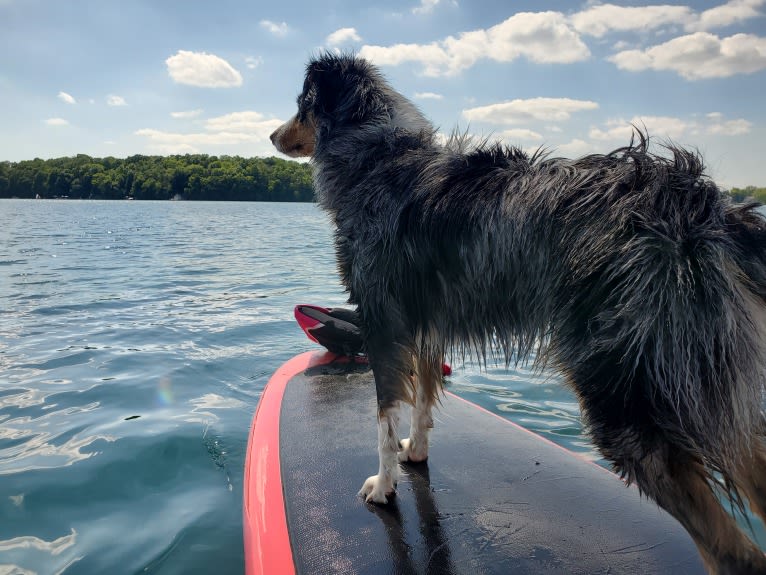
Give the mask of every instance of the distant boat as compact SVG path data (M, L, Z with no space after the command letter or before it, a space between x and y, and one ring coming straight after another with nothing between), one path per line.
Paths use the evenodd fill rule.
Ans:
M180 201L185 200L185 197L183 195L179 194L175 194L171 199L171 201Z

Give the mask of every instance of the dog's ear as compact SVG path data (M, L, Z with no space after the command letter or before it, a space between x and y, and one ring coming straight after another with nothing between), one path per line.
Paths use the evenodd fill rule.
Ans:
M299 104L299 114L304 115L311 110L317 120L325 119L334 122L348 122L361 123L370 118L384 108L383 95L380 89L380 78L375 69L365 61L351 56L340 56L328 54L309 63Z
M301 121L305 120L308 113L311 113L316 116L320 105L318 101L319 83L321 76L321 72L317 67L317 62L311 62L307 68L302 91L298 99L298 116Z

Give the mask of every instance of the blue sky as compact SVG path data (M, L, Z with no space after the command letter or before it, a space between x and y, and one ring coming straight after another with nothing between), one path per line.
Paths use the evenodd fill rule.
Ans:
M543 146L564 157L607 151L628 143L632 122L645 126L658 143L667 139L702 151L710 174L724 186L766 185L766 0L740 0L668 4L535 1L389 0L376 3L347 0L262 2L147 0L0 0L0 161L46 158L85 153L95 156L200 152L219 155L276 155L267 138L276 126L293 115L306 61L321 50L353 50L376 62L397 89L414 101L446 134L455 129L498 139L530 150Z

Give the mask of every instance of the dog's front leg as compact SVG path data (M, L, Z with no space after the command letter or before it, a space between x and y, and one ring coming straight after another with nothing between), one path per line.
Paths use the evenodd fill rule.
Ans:
M369 477L364 483L359 493L368 502L383 504L387 503L387 497L394 494L399 475L399 471L397 454L399 447L398 427L400 407L398 401L387 407L380 408L378 414L378 445L379 467L378 474Z
M412 398L411 375L414 367L413 360L412 345L407 345L406 329L393 325L391 316L387 325L376 325L373 329L365 322L369 335L366 339L365 345L370 365L374 374L378 411L378 447L379 467L378 474L368 478L359 493L369 502L385 504L388 496L394 493L399 476L398 457L400 446L398 431L401 402L411 402ZM389 315L395 317L389 308Z

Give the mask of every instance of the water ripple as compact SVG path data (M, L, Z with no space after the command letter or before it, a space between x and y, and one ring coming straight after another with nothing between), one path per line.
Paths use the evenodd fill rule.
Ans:
M297 302L342 306L346 298L337 278L328 219L313 205L158 202L2 201L0 215L0 500L0 573L126 573L139 572L240 574L243 569L241 526L242 469L249 426L261 391L275 369L295 353L314 348L294 324L291 311ZM555 375L489 364L485 370L470 361L458 360L450 389L591 458L597 457L581 428L576 400Z

